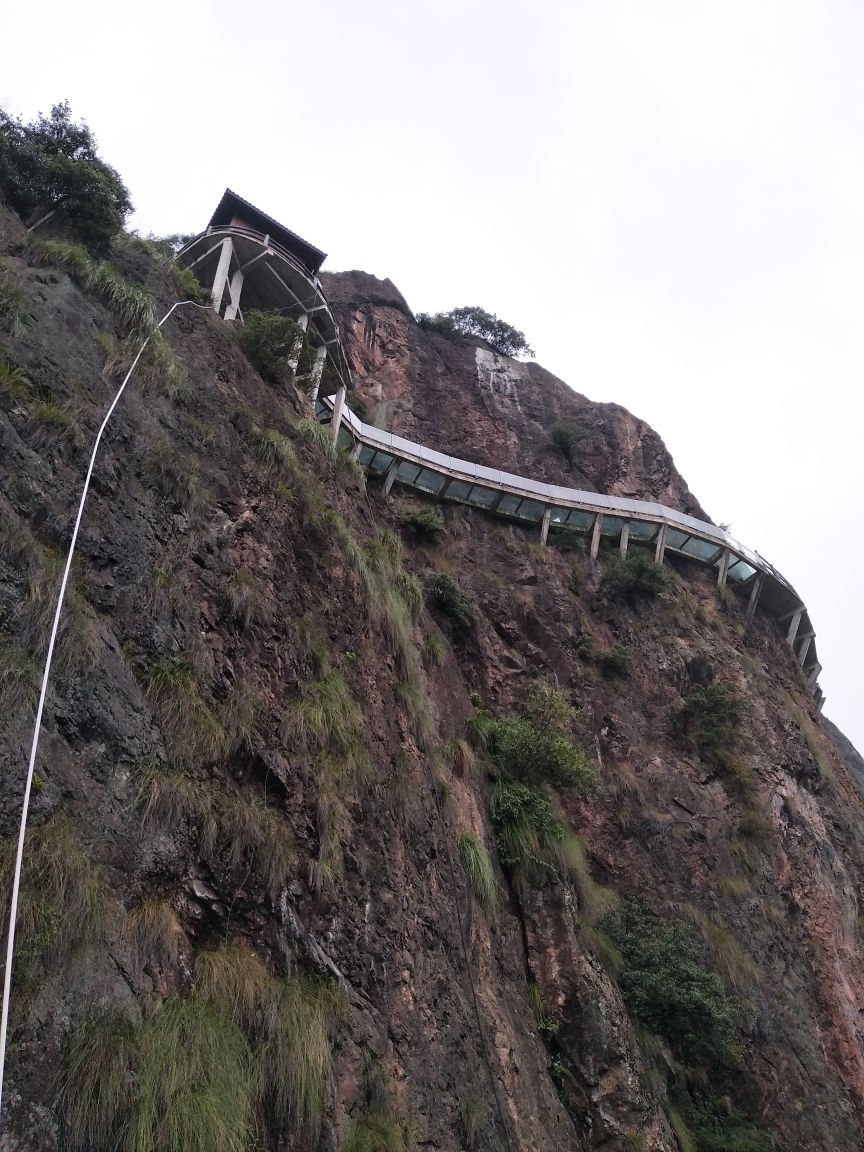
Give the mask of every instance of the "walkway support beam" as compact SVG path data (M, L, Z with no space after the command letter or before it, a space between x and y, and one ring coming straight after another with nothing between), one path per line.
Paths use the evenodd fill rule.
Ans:
M602 514L598 513L596 517L592 533L590 552L591 559L596 560L599 554L600 540L602 532Z
M296 374L300 356L302 351L304 335L308 327L309 319L308 313L304 312L297 318L296 322L301 331L296 338L289 354L287 360L292 372Z
M789 646L794 648L795 641L800 623L804 613L804 607L803 605L793 613L787 634L786 641Z
M346 394L346 388L344 384L340 386L336 395L336 399L332 419L332 436L334 444L337 442L342 421L342 415L344 407Z
M661 525L657 538L655 553L655 563L661 565L664 563L665 551L668 531L668 527L665 523Z
M622 527L620 536L619 547L620 556L626 560L629 540L630 522L629 521L625 521Z
M549 528L551 520L552 507L545 507L541 523L541 546L546 546L547 542Z
M389 467L384 480L383 494L388 497L391 490L401 461L395 457Z
M225 311L224 317L226 321L232 321L236 319L239 311L239 305L241 292L244 279L244 273L242 269L236 269L228 284L230 301Z
M718 571L717 586L720 591L725 590L731 555L730 549L726 548L723 553Z
M764 581L764 574L759 572L754 580L746 612L746 617L748 621L753 619L757 608Z
M233 241L229 235L222 242L222 247L211 293L214 312L220 313L225 288L228 278L233 252Z
M812 632L805 635L801 640L797 657L799 666L803 668L814 634Z
M311 372L311 386L310 393L313 404L317 400L327 354L327 349L325 345L322 345L317 348L315 358Z

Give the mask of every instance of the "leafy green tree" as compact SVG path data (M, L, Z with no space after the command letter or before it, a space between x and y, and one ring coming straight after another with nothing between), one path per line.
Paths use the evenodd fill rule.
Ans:
M524 356L533 357L534 353L528 344L524 334L496 316L477 306L463 306L444 313L419 313L416 318L419 325L426 330L437 332L447 337L478 337L484 340L499 354L510 357Z
M106 255L132 207L128 191L116 171L98 157L96 139L85 123L74 123L68 102L53 105L49 117L42 115L28 125L0 110L0 191L29 227L48 218L73 234L94 254Z

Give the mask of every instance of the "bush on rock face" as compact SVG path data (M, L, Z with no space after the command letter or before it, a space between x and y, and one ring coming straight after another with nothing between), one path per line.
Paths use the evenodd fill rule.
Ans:
M477 306L463 306L446 313L419 313L416 318L419 325L426 330L436 332L447 337L461 337L472 336L482 338L499 354L510 357L525 356L533 357L534 353L528 344L524 334L496 316Z
M654 599L666 587L667 579L665 570L647 557L639 554L635 554L626 558L612 557L606 562L602 579L602 585L615 599L622 600L632 605L640 599Z
M244 354L264 378L279 383L279 371L286 365L298 339L302 340L304 333L296 322L277 313L251 310L244 314L244 322L238 331L238 341Z

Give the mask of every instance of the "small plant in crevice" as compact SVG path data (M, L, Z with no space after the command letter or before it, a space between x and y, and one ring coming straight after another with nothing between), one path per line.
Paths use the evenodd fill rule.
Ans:
M457 738L446 743L442 750L447 764L459 779L470 778L474 773L476 758L473 750L468 742L461 738Z
M665 569L643 554L636 553L626 558L615 556L610 557L605 561L601 585L614 599L625 602L634 607L640 600L653 600L667 587L668 577Z
M460 1096L459 1105L460 1132L464 1148L469 1152L477 1152L481 1144L481 1135L486 1116L486 1111L480 1099L472 1094Z
M491 910L497 904L497 888L492 863L485 845L481 839L469 833L464 833L459 837L458 844L459 858L470 889L481 908Z
M12 401L24 401L31 397L33 390L32 384L26 371L23 367L12 362L6 355L0 354L0 393L7 395Z
M628 649L619 644L597 649L594 653L594 661L604 675L611 678L625 678L629 675L632 659Z
M403 570L398 572L394 578L396 590L404 601L412 620L418 620L423 607L424 601L423 587L417 577L413 574Z
M345 1152L407 1152L408 1146L404 1127L398 1117L392 1087L378 1061L373 1059L366 1068L364 1079L364 1095L362 1106L355 1111L350 1120L345 1145Z
M0 260L0 328L14 338L21 335L23 328L23 319L26 301L18 279L11 268L4 262Z
M531 978L528 984L528 1002L542 1038L548 1042L556 1036L560 1028L560 1022L557 1017L546 1012L540 990L536 980Z
M585 663L590 663L593 657L593 639L590 633L581 629L572 639L572 647L578 658Z
M574 421L567 419L563 419L556 422L550 427L549 432L551 442L560 452L570 467L574 464L578 444L589 435L589 431Z
M13 723L32 713L35 708L39 695L41 672L38 666L28 653L19 648L0 640L0 714L5 722Z
M439 572L430 574L426 580L426 593L428 601L452 621L459 630L466 631L473 629L476 623L476 606L473 599L449 573Z
M402 525L412 531L417 537L430 542L436 542L447 534L446 523L440 510L432 505L424 505L408 508L401 517Z

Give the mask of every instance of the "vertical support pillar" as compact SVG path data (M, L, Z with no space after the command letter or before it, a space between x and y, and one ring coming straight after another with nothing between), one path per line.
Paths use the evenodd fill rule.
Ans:
M383 492L385 496L389 495L396 477L397 472L401 461L395 457L389 468L384 481Z
M230 302L226 308L224 318L228 321L232 321L236 319L239 309L240 296L244 278L244 274L241 269L237 269L231 278L228 286L229 290Z
M786 641L789 646L794 648L795 641L802 616L804 612L804 606L795 611L792 617L787 634Z
M817 704L816 708L817 714L821 714L823 710L825 704L826 698L824 694L820 694L820 698Z
M822 670L822 666L817 662L812 668L808 677L808 684L815 685L819 675Z
M746 617L748 621L753 619L757 608L764 581L764 573L760 572L755 577L751 591L746 612Z
M730 564L730 559L731 555L730 551L727 547L723 552L718 573L717 586L719 590L725 589L728 572Z
M337 392L334 405L332 421L332 436L334 444L336 443L341 426L343 408L345 403L346 391L345 385L341 384Z
M620 536L619 549L621 557L626 558L628 549L630 525L629 521L625 521L622 527Z
M664 564L665 550L668 531L668 527L664 522L660 528L657 539L655 553L655 564L660 565Z
M546 546L551 518L551 507L547 506L544 511L541 523L541 536L540 540L541 546Z
M591 539L590 552L591 559L597 559L599 552L600 541L602 529L602 514L597 513Z
M804 663L810 647L813 637L811 633L802 638L797 657L799 666L803 668Z
M233 239L229 236L222 241L222 247L211 293L214 310L218 313L221 311L222 300L230 269L230 265L233 253Z
M310 393L313 404L317 400L327 352L326 345L321 345L317 350L311 373L311 388Z
M360 455L363 446L362 441L357 441L353 446L350 453L350 459L355 462L359 460Z
M287 359L291 369L292 373L296 373L303 343L303 335L308 327L309 317L307 313L302 313L296 322L301 330L301 332L296 339Z

